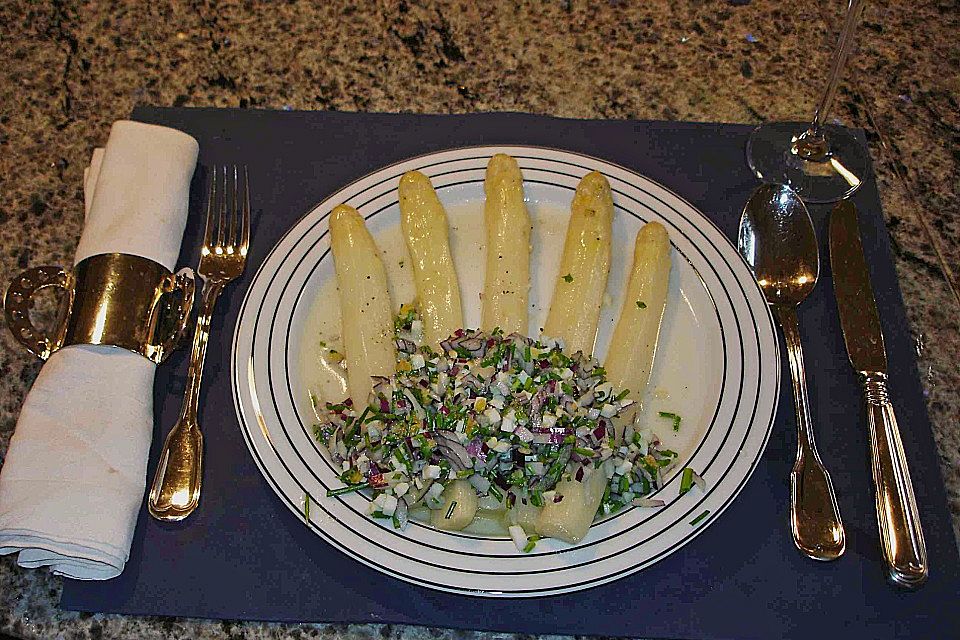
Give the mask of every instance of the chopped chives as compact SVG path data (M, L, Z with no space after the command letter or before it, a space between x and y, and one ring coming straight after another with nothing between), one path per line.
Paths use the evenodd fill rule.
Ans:
M563 280L568 283L570 283L574 280L573 276L569 273L563 276Z
M664 412L662 411L657 413L660 417L670 419L673 421L673 431L679 431L680 426L682 418L678 415L674 413L670 412Z
M691 526L695 526L700 523L703 519L712 512L709 510L705 510L689 523Z
M685 467L683 470L681 480L679 491L679 495L684 495L693 487L693 469L689 467Z
M523 553L529 553L535 548L536 544L540 539L540 537L536 535L532 535L527 538L527 543L523 549Z
M326 494L328 497L332 497L356 492L368 488L371 486L369 482L364 482L362 483L350 485L337 489L328 490Z
M575 404L573 410L561 401L562 395L578 397L601 381L609 388L604 368L585 356L569 357L557 345L531 339L506 338L501 330L489 332L458 330L441 353L400 334L399 360L408 365L387 385L378 384L371 408L349 402L327 403L310 392L311 404L330 414L325 425L322 412L313 433L321 445L333 445L332 457L344 466L340 487L326 492L332 497L369 489L376 495L390 482L417 483L413 496L423 487L412 470L435 464L430 473L441 486L449 479L465 479L477 474L480 493L512 506L521 491L523 504L541 505L562 499L562 495L543 495L564 477L571 482L574 475L565 471L572 452L583 467L578 474L603 467L599 447L616 449L633 469L606 480L600 513L615 513L632 503L623 497L645 496L663 484L663 468L678 463L677 454L660 448L660 441L651 442L635 428L629 450L613 440L611 428L597 430L604 420L590 419ZM472 469L485 452L478 451L464 470L439 453L454 436L471 452L477 443L488 443L493 436L498 450L486 454L496 458L493 468ZM529 433L502 433L498 423L482 419L474 405L479 397L494 403L502 418L509 411L517 427L525 426L537 433L550 431L552 438L529 441ZM547 430L530 427L533 397L548 385L546 397L537 403L537 413L557 415ZM621 388L610 393L601 391L594 396L614 405L612 419L629 403L629 390ZM430 506L438 509L449 520L457 513L457 502L445 502L438 496L429 496ZM418 317L412 305L405 305L397 319L405 332ZM378 510L373 514L398 526L401 519ZM685 490L704 484L693 470ZM312 498L304 494L303 515L308 521ZM537 538L517 539L529 553ZM660 416L680 425L680 416L663 411ZM425 363L414 371L409 362L422 357ZM377 429L367 434L363 425L376 420ZM634 299L640 309L648 305ZM587 443L598 441L596 448Z
M304 502L303 513L305 521L308 523L310 522L310 507L311 499L309 494L305 492L304 497Z
M636 304L639 309L646 309L647 305L642 301L636 301Z
M349 427L344 435L344 441L347 442L352 439L360 428L370 409L367 407L358 417L352 420Z

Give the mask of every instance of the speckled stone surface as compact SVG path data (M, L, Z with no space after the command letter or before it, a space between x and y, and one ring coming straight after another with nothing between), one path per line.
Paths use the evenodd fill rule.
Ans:
M7 0L0 11L0 283L28 265L69 263L82 222L81 176L91 148L104 142L111 122L127 115L136 104L429 112L516 110L572 117L677 119L743 122L809 117L821 85L844 2L617 0L500 2L298 2L108 1L92 2ZM856 53L833 115L868 132L907 310L918 345L919 361L957 530L960 534L960 306L955 289L960 272L960 60L960 7L955 0L868 3ZM392 626L280 625L72 614L56 610L61 582L44 572L20 570L8 556L0 560L0 631L22 638L446 638L467 638L478 634ZM0 336L0 461L4 456L22 399L40 366L2 330Z

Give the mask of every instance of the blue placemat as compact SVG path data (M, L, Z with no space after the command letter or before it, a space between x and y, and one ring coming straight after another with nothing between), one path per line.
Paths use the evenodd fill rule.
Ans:
M788 532L788 476L794 459L795 431L790 385L783 385L777 422L762 462L736 502L701 536L657 565L617 582L578 593L533 600L496 600L450 595L408 585L364 567L326 545L281 504L255 467L237 426L230 390L228 359L238 308L255 269L285 230L318 201L354 179L394 161L440 149L477 144L527 144L565 148L622 164L665 184L699 208L733 239L743 204L756 183L743 160L749 127L737 125L620 121L578 121L519 114L439 116L139 108L133 118L183 129L200 140L200 164L246 163L249 167L255 217L250 264L243 278L227 289L218 311L209 348L201 417L207 443L202 507L183 524L160 524L141 513L129 564L119 579L101 583L66 582L61 605L69 609L137 614L290 621L382 622L519 632L645 636L656 638L932 638L960 627L960 565L904 311L873 179L854 198L862 213L863 237L887 339L891 384L919 501L932 570L929 582L919 593L903 593L884 583L860 390L845 355L837 318L826 246L827 208L813 208L824 259L822 281L800 310L818 444L835 481L848 538L847 554L838 562L820 565L799 555ZM156 384L157 422L150 475L165 432L175 421L186 372L186 350L159 369ZM202 175L193 182L190 219L179 264L195 264L202 228Z

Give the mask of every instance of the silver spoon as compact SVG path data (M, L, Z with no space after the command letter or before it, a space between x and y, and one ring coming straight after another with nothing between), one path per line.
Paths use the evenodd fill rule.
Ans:
M819 254L813 224L805 205L789 187L765 184L756 189L744 207L739 228L738 249L751 268L784 333L793 382L798 434L797 459L791 473L791 529L796 546L806 555L817 560L835 560L845 551L845 535L831 479L816 450L812 421L810 416L801 343L796 308L813 290L819 276Z

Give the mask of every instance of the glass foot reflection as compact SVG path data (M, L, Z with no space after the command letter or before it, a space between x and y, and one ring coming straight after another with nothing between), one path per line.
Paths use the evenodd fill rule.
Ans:
M867 148L847 128L831 125L823 126L825 144L819 146L801 138L811 125L803 122L773 122L760 125L751 134L747 147L748 164L757 177L766 182L789 185L805 201L811 203L832 202L847 197L855 191L866 177L869 163Z

